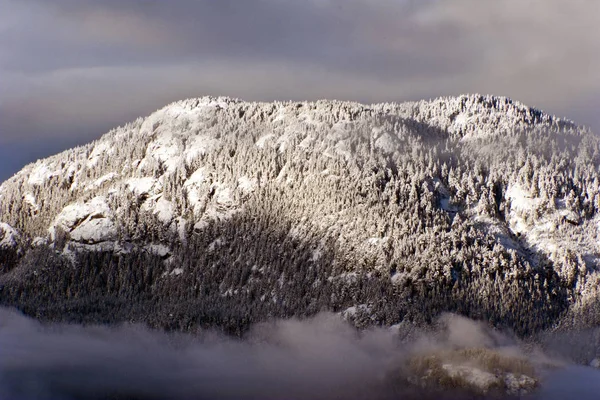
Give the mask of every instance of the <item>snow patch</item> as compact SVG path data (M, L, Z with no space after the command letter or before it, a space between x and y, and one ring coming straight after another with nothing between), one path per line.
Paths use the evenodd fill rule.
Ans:
M32 244L35 247L43 246L48 244L48 242L47 238L38 236L33 239Z
M214 197L216 204L225 207L230 207L234 205L234 200L233 191L227 186L223 184L213 184L213 188L215 191Z
M53 177L58 175L60 171L52 171L47 165L43 163L38 163L33 169L30 174L28 179L28 183L33 186L39 186L44 184L48 180Z
M184 186L187 187L195 186L198 187L204 182L205 178L206 171L205 168L199 168L185 181Z
M320 247L312 251L311 258L310 260L314 262L319 260L323 255L323 252L321 248Z
M171 201L165 199L164 196L156 195L146 200L142 205L141 209L154 215L155 215L160 222L165 225L169 225L175 218L176 213L176 209L175 204Z
M149 177L145 177L143 178L132 178L127 180L126 184L130 190L134 193L139 196L144 195L154 194L159 192L162 190L162 186L160 184L156 179Z
M50 237L52 241L56 239L56 229L60 228L65 231L70 233L71 239L82 242L95 243L114 239L117 233L115 225L111 218L112 214L104 196L98 196L85 203L77 203L66 206L57 216L49 229Z
M20 236L17 230L8 224L4 223L0 223L0 248L13 248L17 246Z
M186 162L188 165L194 161L197 158L210 152L219 147L220 141L208 135L198 135L188 140L186 144L185 157Z
M206 172L204 168L198 168L184 183L184 187L186 190L188 202L193 206L194 212L196 214L200 214L202 207L201 200L204 196L203 195L202 187L205 180L205 176Z
M223 246L226 243L224 239L221 237L220 237L211 242L207 248L208 253L209 252L213 252L216 248Z
M271 141L275 141L275 135L273 134L268 134L259 138L255 144L256 147L263 149L267 143Z
M247 194L251 193L256 189L257 185L257 180L255 179L250 179L246 176L242 176L242 177L238 179L238 188L242 193Z
M540 206L542 199L532 196L530 192L522 187L521 185L515 184L508 187L506 191L506 198L510 200L511 204L511 210L519 211L524 212L530 212Z
M357 316L358 315L367 315L371 314L372 310L373 309L369 306L365 304L360 304L358 305L349 307L343 311L342 312L341 314L344 319L350 319Z
M147 149L147 153L156 160L163 163L169 173L175 171L179 163L183 148L180 140L174 135L170 133L162 133L157 135L156 139L149 144Z
M453 125L457 128L463 128L468 125L472 123L474 119L475 118L471 115L463 112L464 113L459 113L454 120Z
M33 194L31 193L26 193L24 197L24 199L25 203L29 205L34 213L36 213L40 210L40 206L38 205L37 200Z
M374 237L367 239L366 243L373 246L382 245L386 243L388 241L389 237L377 238L379 237Z
M98 162L104 153L110 154L113 152L112 147L112 143L108 141L101 141L94 146L94 148L88 157L87 166L94 167Z
M375 139L374 143L374 147L379 149L386 153L392 153L397 150L398 150L399 144L398 138L386 132L381 134Z
M69 233L72 240L79 242L92 243L96 243L114 240L117 234L116 227L113 221L108 218L95 218L86 220Z
M477 368L462 365L444 364L441 366L450 378L461 378L467 382L470 385L480 389L483 393L487 393L492 387L498 384L498 377L494 374L488 372Z
M148 253L156 255L162 258L166 258L170 253L170 249L168 246L160 244L150 244L145 246L145 248Z
M105 175L104 175L93 182L86 186L85 190L90 191L90 190L94 190L102 186L104 183L112 181L117 178L119 174L112 172Z
M593 263L597 263L598 255L600 251L600 232L596 229L598 220L581 220L580 216L567 208L564 199L556 199L552 205L551 200L545 200L538 197L532 196L530 192L519 185L509 185L506 194L506 199L510 201L511 207L508 216L508 224L511 230L522 238L527 245L533 249L545 253L551 260L555 260L556 255L565 251L569 250L587 257Z

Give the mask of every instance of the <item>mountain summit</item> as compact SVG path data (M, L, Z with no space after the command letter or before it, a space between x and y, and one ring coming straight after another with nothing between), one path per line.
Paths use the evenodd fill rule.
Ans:
M503 97L471 95L408 103L364 105L339 101L249 103L234 99L207 97L177 102L111 132L91 143L30 164L0 186L0 302L43 319L91 322L137 321L168 329L190 330L200 326L218 326L236 334L251 324L272 317L308 316L323 310L339 312L358 326L405 322L426 323L446 311L491 321L525 335L555 326L597 324L600 253L600 145L597 137L584 128Z

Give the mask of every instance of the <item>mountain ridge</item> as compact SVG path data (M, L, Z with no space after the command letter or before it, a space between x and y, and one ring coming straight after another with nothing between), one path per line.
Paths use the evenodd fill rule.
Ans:
M205 97L174 102L148 116L111 131L95 141L29 165L0 186L0 244L0 302L52 319L109 318L107 311L88 312L91 291L99 298L116 302L116 320L129 319L185 330L198 324L241 325L270 316L310 315L323 309L341 312L359 325L397 323L403 320L427 321L439 312L453 311L531 333L575 318L573 312L595 305L598 259L598 170L600 149L596 137L586 129L504 97L467 95L418 102L365 104L335 101L254 103L222 97ZM144 276L140 288L120 275L124 269L131 276ZM36 299L22 299L35 288L45 294ZM46 257L44 272L35 274L40 257ZM529 305L516 304L524 295L532 299ZM181 306L177 302L196 304L200 311ZM150 317L144 308L160 310ZM539 316L530 315L534 308L541 310ZM61 307L47 306L50 299ZM414 304L421 297L425 306ZM168 315L181 315L178 322Z

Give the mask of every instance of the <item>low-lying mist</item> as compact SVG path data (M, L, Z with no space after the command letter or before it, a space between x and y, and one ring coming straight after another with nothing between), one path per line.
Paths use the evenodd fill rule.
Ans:
M409 326L375 329L359 332L336 315L322 314L307 320L277 321L256 325L244 339L236 339L208 331L194 335L169 334L134 325L115 327L59 325L44 325L11 310L0 309L0 399L51 399L56 400L79 399L359 399L464 398L465 394L443 390L430 392L410 378L410 361L421 354L448 354L460 348L489 349L503 357L523 360L521 364L535 366L541 384L531 398L547 400L564 398L593 399L600 393L600 373L594 369L573 366L566 362L550 358L529 346L524 346L510 335L491 330L482 324L459 317L447 315L442 317L435 328L425 332Z

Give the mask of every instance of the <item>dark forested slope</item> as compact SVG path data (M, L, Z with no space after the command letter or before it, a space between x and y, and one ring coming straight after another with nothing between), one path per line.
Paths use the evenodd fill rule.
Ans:
M44 319L99 322L139 321L170 329L193 329L199 326L219 326L238 333L250 323L273 317L307 316L325 309L340 312L358 325L398 323L403 320L427 322L444 310L485 319L527 334L552 326L597 325L599 246L600 214L600 145L597 137L586 129L505 98L474 95L412 103L367 105L326 101L311 103L250 103L224 98L201 98L174 103L155 113L111 132L95 142L31 164L0 186L0 302Z

